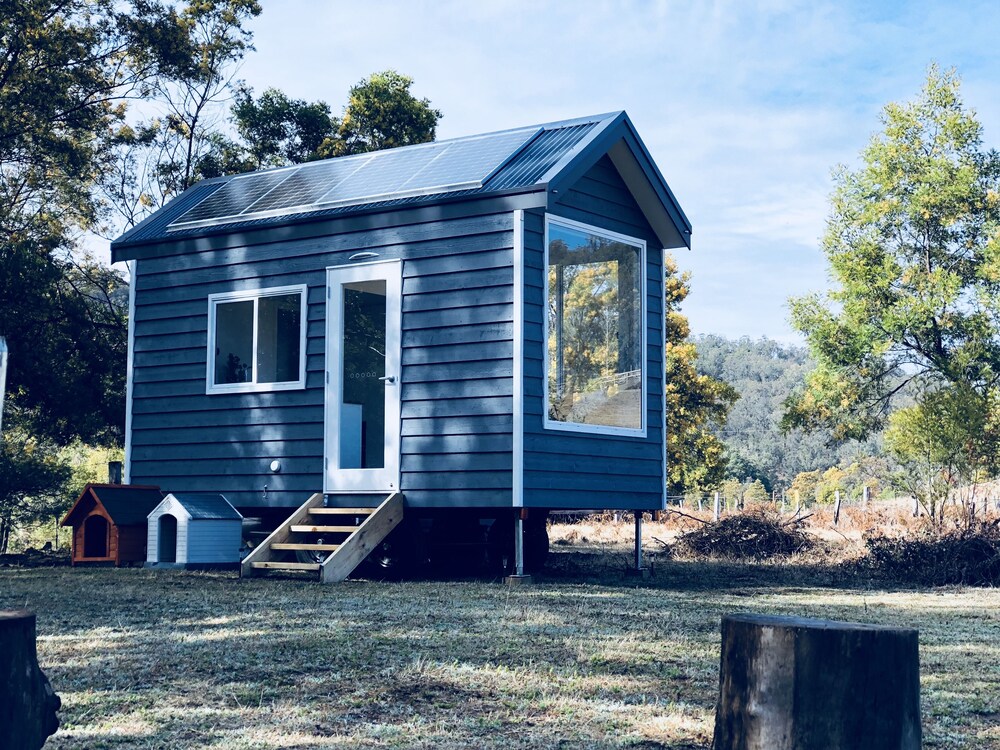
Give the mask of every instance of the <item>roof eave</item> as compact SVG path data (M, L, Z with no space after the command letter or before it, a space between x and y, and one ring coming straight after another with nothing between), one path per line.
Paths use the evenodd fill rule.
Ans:
M104 507L97 495L91 491L91 484L88 483L77 499L71 507L66 513L60 522L60 527L72 525L72 519L76 514L77 509L86 497L90 497L97 507Z
M621 112L610 118L542 178L546 185L551 203L572 186L605 154L610 157L639 204L644 214L665 248L690 247L692 226L625 112Z
M392 213L415 212L447 204L472 203L522 195L538 194L542 196L537 202L537 207L544 207L547 183L534 183L530 185L472 195L450 196L435 196L436 200L393 206L359 206L358 210L346 211L335 215L307 216L289 216L287 221L276 224L242 226L229 224L193 235L184 235L131 242L123 241L127 235L111 243L112 263L130 260L135 256L127 252L139 248L160 245L168 245L180 241L196 240L228 235L238 232L251 235L288 227L339 221L361 217Z

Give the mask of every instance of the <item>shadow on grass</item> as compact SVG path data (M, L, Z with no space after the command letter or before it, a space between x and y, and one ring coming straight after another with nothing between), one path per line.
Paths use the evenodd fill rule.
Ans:
M650 568L650 578L638 579L627 575L632 563L631 551L624 548L576 545L564 546L553 545L544 568L533 575L533 582L553 585L583 584L632 589L637 587L683 591L730 591L744 589L775 589L791 587L816 587L866 591L871 589L908 591L927 589L918 585L876 577L853 560L837 562L795 561L742 562L725 560L677 560L656 552L645 554L643 563ZM503 577L486 573L478 566L470 564L463 569L407 571L391 579L407 582L503 582ZM369 571L361 571L359 578L374 581L381 579Z

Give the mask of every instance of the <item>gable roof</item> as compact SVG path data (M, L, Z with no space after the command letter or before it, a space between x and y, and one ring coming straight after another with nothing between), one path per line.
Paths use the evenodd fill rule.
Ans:
M136 257L129 250L140 246L378 212L482 198L531 193L554 199L607 153L611 157L664 247L690 247L691 225L624 111L606 114L326 160L242 175L233 175L199 182L112 243L112 257L115 262ZM414 172L426 174L437 160L452 153L451 163L437 181L428 176L423 187L413 187ZM448 173L455 179L447 185Z
M132 485L87 484L80 496L61 521L62 526L73 525L75 518L95 505L102 506L116 526L145 525L148 514L162 501L163 496L159 488L154 486Z
M244 517L233 507L223 495L219 494L177 493L169 493L162 501L166 501L172 498L186 510L192 520L240 520ZM150 513L156 508L150 509Z

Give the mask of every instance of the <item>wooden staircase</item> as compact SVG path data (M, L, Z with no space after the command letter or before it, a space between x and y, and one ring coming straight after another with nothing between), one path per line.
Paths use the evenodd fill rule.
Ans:
M344 581L369 554L403 519L404 500L401 493L394 492L376 507L324 507L322 493L314 494L273 532L250 552L241 564L241 577L253 577L272 571L316 573L319 581L327 583ZM288 557L295 557L299 553L311 553L316 562L289 561Z

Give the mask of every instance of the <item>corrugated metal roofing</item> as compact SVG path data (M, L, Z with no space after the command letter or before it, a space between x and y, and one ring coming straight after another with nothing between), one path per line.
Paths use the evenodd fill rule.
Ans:
M223 495L217 494L171 493L171 496L189 512L193 520L237 520L242 519L242 515L231 505Z
M224 186L225 178L197 183L151 216L112 243L112 247L127 245L140 244L167 236L166 228L169 224L192 207Z
M225 177L197 184L156 213L111 244L113 249L159 241L178 239L249 229L257 229L284 224L345 216L353 214L431 204L447 200L488 196L492 194L515 192L545 188L538 181L595 130L613 121L619 113L603 115L536 126L539 130L538 134L500 168L482 187L398 198L291 214L250 218L212 225L168 230L168 226L213 193L223 187L236 176ZM469 136L470 140L482 136Z

